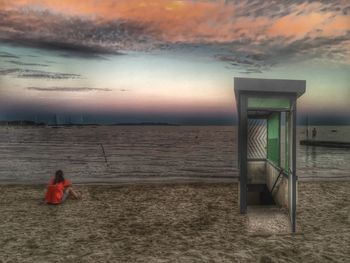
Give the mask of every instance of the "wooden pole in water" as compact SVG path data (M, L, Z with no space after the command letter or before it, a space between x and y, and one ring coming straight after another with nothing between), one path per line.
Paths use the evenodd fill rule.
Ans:
M306 140L309 140L309 115L307 115L306 118Z
M107 166L108 168L108 163L105 152L104 148L102 143L100 143L101 148L103 153L104 159Z

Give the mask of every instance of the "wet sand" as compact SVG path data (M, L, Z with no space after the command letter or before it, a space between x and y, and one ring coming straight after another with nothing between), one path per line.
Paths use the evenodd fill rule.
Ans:
M44 205L41 201L43 187L38 185L0 186L0 262L331 262L349 262L350 254L350 182L303 182L299 184L298 224L299 232L295 234L252 233L248 231L248 221L247 216L239 214L237 202L237 184L196 184L140 185L119 186L115 185L83 185L75 186L85 195L82 201L68 200L65 204L57 206Z

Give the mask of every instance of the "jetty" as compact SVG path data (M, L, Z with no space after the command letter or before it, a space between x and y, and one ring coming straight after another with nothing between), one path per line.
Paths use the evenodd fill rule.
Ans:
M300 140L300 145L315 146L329 147L346 148L350 148L350 142L332 141L314 140Z

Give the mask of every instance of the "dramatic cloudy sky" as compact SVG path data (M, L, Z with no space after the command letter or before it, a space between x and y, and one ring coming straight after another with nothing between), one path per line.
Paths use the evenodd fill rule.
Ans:
M113 0L88 0L82 1L60 0L0 0L0 119L28 119L42 121L53 121L55 114L60 121L87 122L135 122L150 121L184 123L202 123L219 124L232 123L236 114L233 87L233 77L303 79L307 80L307 93L298 101L302 115L308 115L311 120L327 123L350 123L350 2L345 0L327 1L300 0L292 1L227 1Z

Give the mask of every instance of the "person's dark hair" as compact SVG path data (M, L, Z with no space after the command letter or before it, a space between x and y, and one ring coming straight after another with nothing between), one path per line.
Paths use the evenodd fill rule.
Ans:
M61 170L57 170L55 174L55 178L53 183L55 184L59 183L64 182L64 178L63 171Z

